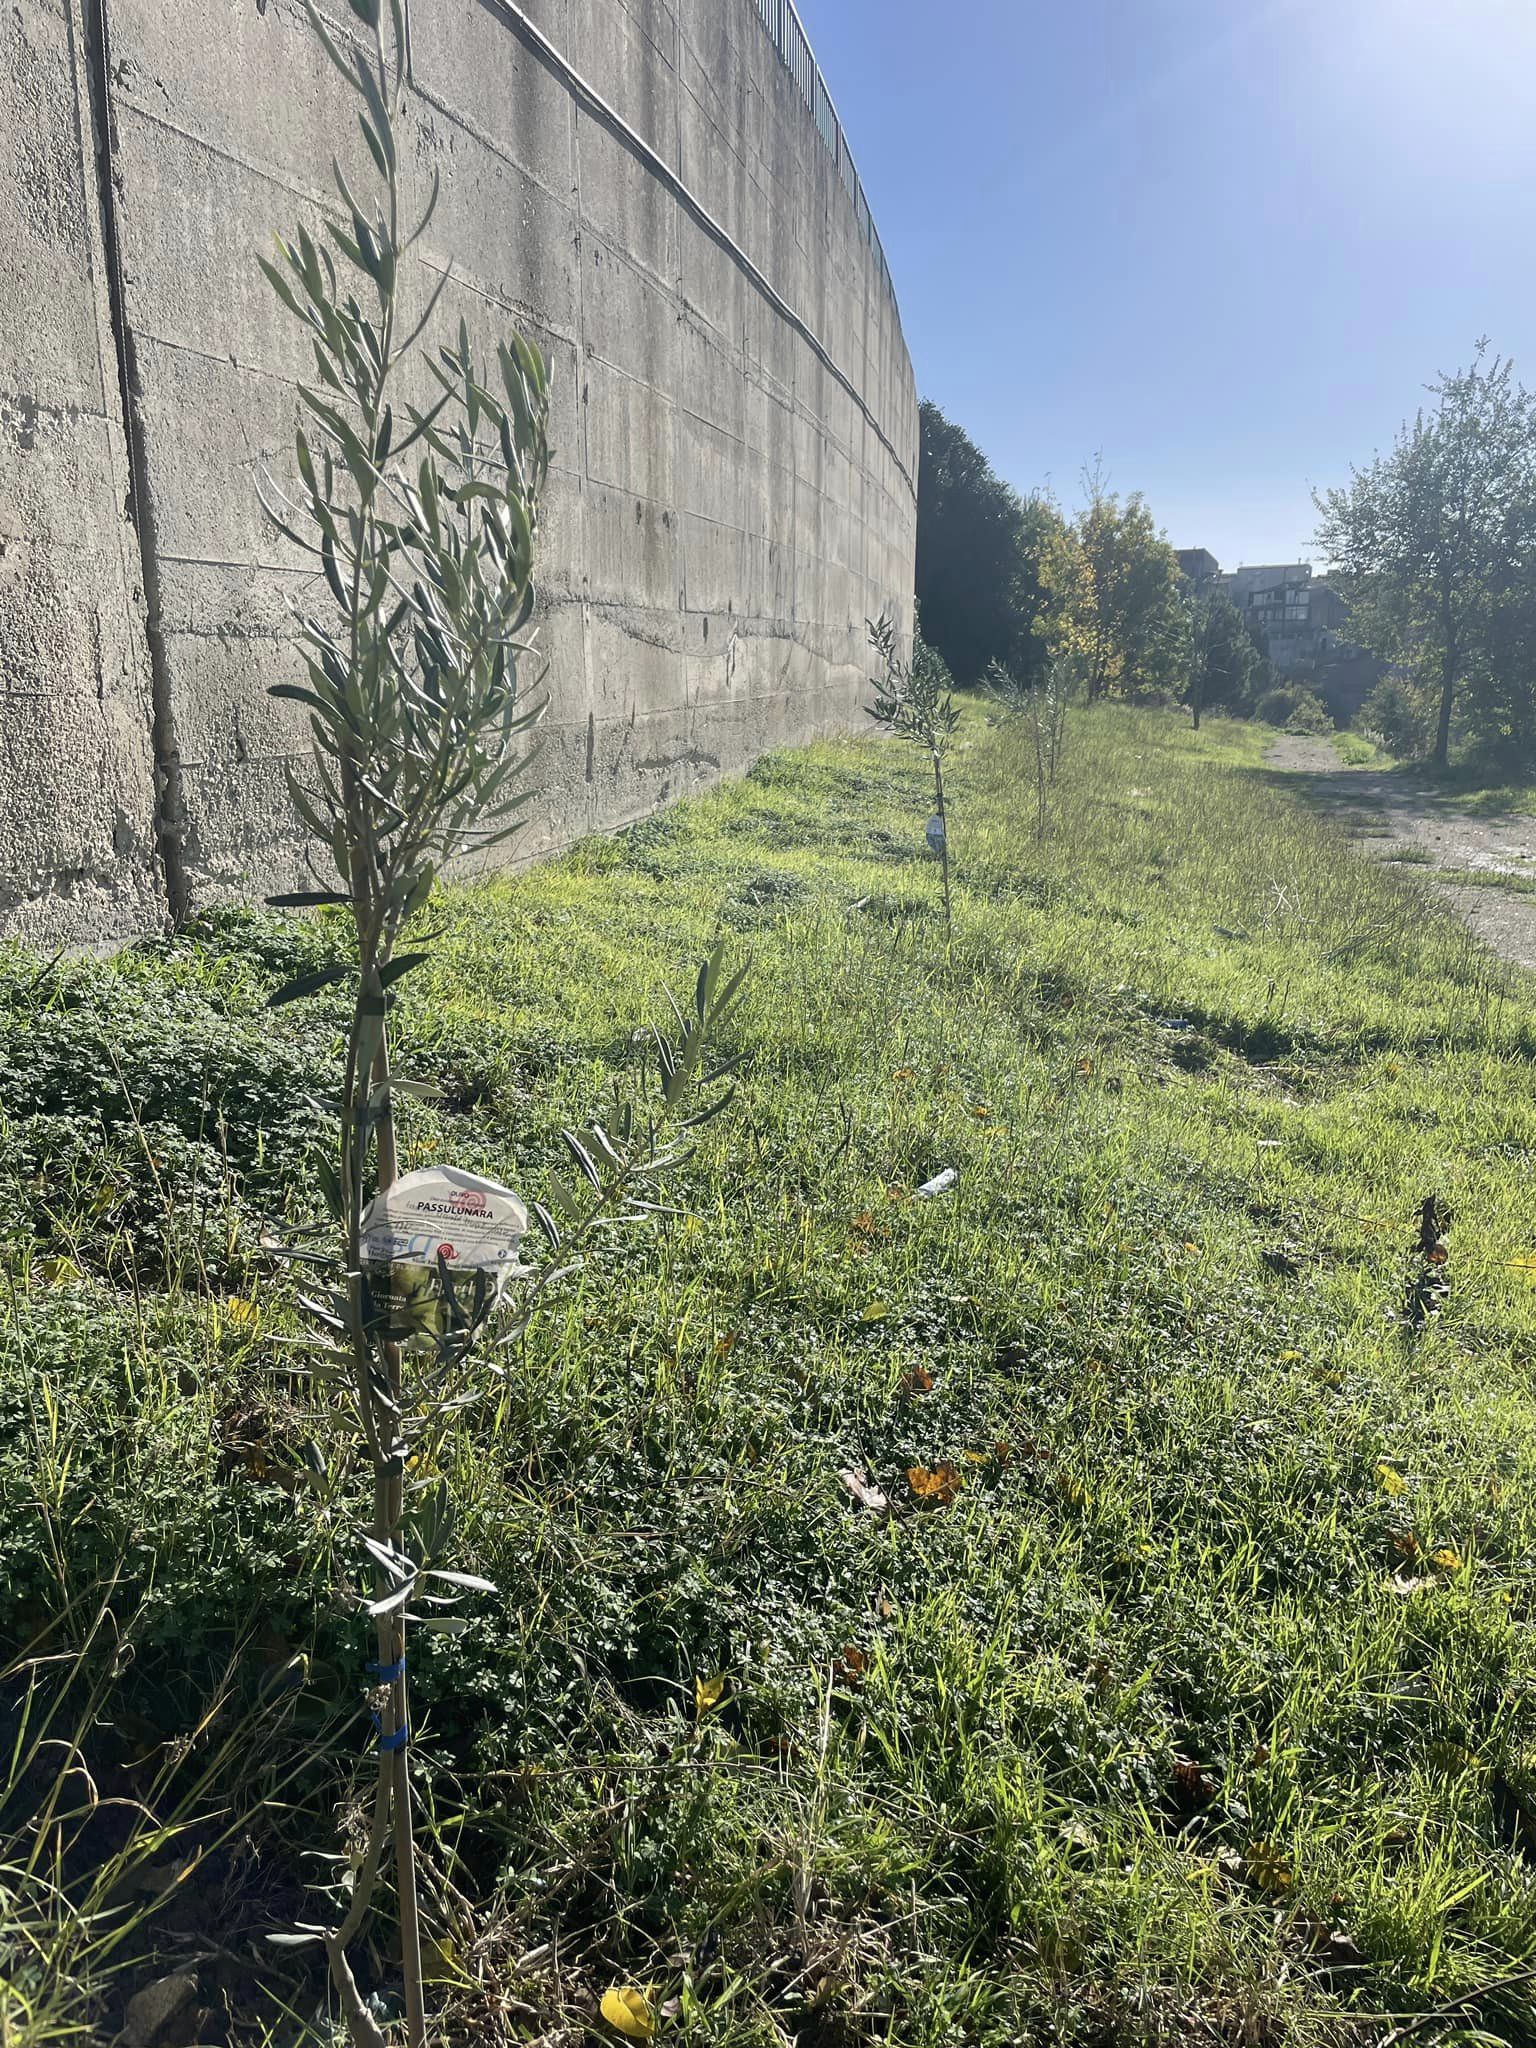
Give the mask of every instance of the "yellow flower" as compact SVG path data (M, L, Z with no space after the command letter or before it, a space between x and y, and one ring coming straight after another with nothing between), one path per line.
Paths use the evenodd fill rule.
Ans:
M699 1719L720 1705L724 1696L727 1680L723 1673L709 1678L695 1677L695 1698L696 1714Z

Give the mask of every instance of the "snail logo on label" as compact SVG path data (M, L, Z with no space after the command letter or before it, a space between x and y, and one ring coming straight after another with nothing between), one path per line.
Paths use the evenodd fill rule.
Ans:
M464 1189L455 1193L450 1199L448 1206L458 1212L468 1214L486 1214L490 1208L486 1194L478 1189Z

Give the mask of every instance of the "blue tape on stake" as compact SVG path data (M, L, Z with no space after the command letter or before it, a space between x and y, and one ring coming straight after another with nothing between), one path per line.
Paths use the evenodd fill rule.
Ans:
M384 1753L395 1753L405 1748L409 1740L409 1724L404 1724L391 1735L380 1734L377 1748ZM375 1728L381 1728L381 1724L377 1716L372 1716Z
M375 1674L381 1683L393 1683L405 1674L407 1658L403 1655L389 1665L382 1665L375 1661L368 1663L365 1667L369 1672Z

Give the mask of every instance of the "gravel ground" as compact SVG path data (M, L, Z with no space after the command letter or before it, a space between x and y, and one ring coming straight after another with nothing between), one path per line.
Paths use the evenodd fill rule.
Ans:
M1363 851L1385 859L1402 858L1406 852L1422 863L1425 876L1492 949L1517 965L1536 970L1536 897L1520 886L1536 891L1536 818L1472 818L1444 801L1432 788L1418 787L1396 775L1346 766L1327 739L1281 734L1266 757L1268 767L1295 776L1312 799L1337 811ZM1486 883L1460 880L1471 873L1490 877Z

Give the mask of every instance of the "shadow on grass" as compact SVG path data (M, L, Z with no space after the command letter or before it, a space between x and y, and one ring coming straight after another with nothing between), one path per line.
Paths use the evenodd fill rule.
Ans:
M1428 812L1465 815L1465 807L1455 801L1454 792L1419 768L1375 769L1354 768L1341 763L1338 767L1321 770L1288 769L1264 765L1248 771L1256 781L1285 795L1299 798L1320 810L1335 814L1341 809Z
M1426 762L1404 763L1389 769L1352 767L1341 761L1337 767L1320 770L1278 768L1266 765L1250 771L1258 780L1326 808L1347 804L1492 821L1514 820L1536 816L1536 779L1510 780L1507 770L1484 764L1462 764L1439 772Z

